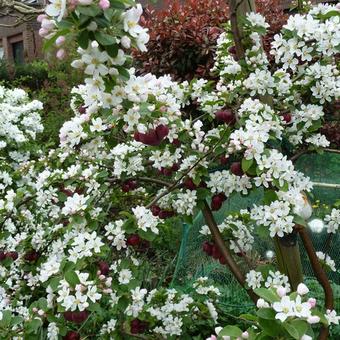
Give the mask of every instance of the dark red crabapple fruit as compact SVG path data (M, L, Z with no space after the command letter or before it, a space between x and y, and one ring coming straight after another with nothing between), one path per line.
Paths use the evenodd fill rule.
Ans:
M5 252L1 251L0 252L0 261L1 261L5 260L6 256Z
M287 125L288 124L291 122L292 118L292 117L290 113L286 113L282 115L283 119Z
M216 211L220 209L222 205L225 200L225 195L220 193L213 196L211 202L211 209L214 211Z
M231 45L228 49L228 52L231 54L235 55L236 53L236 47L234 44L232 47Z
M140 244L141 240L140 236L137 234L134 234L130 235L127 239L127 244L130 246L136 246Z
M76 311L71 313L73 313L72 320L74 323L79 324L83 323L88 317L89 313L85 310L83 311Z
M219 248L215 245L213 245L212 248L212 256L214 259L218 259L222 256L221 255Z
M181 144L180 140L178 139L174 139L172 142L173 145L179 147Z
M220 164L222 165L226 165L228 162L228 158L226 156L222 155L220 158Z
M236 121L234 113L229 109L222 109L224 110L220 110L215 113L215 116L217 120L231 125L235 124Z
M101 274L106 276L109 272L110 268L109 269L109 265L108 263L104 261L100 261L98 264L98 268L99 268Z
M168 135L169 131L169 130L168 126L164 125L165 124L161 124L156 127L156 133L160 141L161 140L162 140Z
M159 216L159 214L161 210L161 208L159 206L155 205L154 204L151 208L151 213L152 211L153 216Z
M227 263L223 255L221 255L218 260L219 260L220 264L225 265Z
M8 252L5 254L6 258L12 258L14 262L18 257L18 253L14 251L10 251L12 252Z
M185 179L183 183L184 187L187 189L191 190L195 190L197 187L194 183L192 179L188 177L188 178Z
M38 260L39 259L39 255L35 250L31 250L26 253L24 257L26 261L30 262L34 262Z
M242 169L241 162L233 162L231 165L230 170L232 174L233 172L233 174L238 176L242 176L244 173Z
M62 338L65 340L80 340L80 336L79 333L78 333L75 331L70 331L66 334L67 335Z
M205 241L202 246L203 251L209 256L213 255L212 254L213 246L213 244L207 241Z
M80 114L84 114L86 111L86 107L82 105L82 107L81 105L78 109L78 111Z

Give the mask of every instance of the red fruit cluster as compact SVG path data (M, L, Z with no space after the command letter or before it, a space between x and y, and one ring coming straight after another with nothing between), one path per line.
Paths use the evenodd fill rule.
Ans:
M199 187L204 188L206 187L206 183L202 181L198 184L200 185L196 185L190 177L187 177L183 182L183 186L187 189L191 190L195 190Z
M138 246L141 242L142 240L138 234L134 234L130 235L127 239L127 244L130 246Z
M205 241L202 246L203 251L209 256L211 256L222 264L226 264L225 258L224 257L217 246L212 242Z
M104 261L100 261L98 264L98 267L101 275L106 275L104 276L108 275L108 274L110 270L109 265L108 263Z
M174 216L174 211L170 210L162 210L159 206L155 205L154 204L151 208L151 213L152 211L153 216L157 216L162 219L166 219Z
M31 250L29 251L24 255L24 259L29 262L34 262L38 260L40 256L39 253L38 254L35 250Z
M179 165L177 164L172 164L174 165L170 168L166 168L162 167L160 171L160 175L161 174L168 177L172 175L173 172L178 170L179 169Z
M82 107L81 105L78 109L78 111L80 114L84 114L86 111L86 107L82 105Z
M148 327L148 323L144 321L138 320L140 319L133 319L130 324L131 329L131 333L134 334L144 333L147 329Z
M127 239L127 245L135 248L136 251L142 252L146 252L150 246L150 245L149 241L143 239L137 234L131 234Z
M214 212L215 211L219 210L222 206L223 202L226 200L226 196L222 193L220 193L213 196L211 202L211 208Z
M70 331L66 334L67 335L62 338L65 340L79 340L80 338L79 332L78 334L76 331Z
M89 315L88 311L84 310L85 311L72 311L74 312L68 311L64 312L64 316L65 320L78 324L85 322Z
M291 114L289 113L284 113L282 116L284 121L285 121L286 124L289 124L291 122L292 118Z
M227 124L230 125L234 125L236 122L235 114L233 113L231 109L224 109L217 111L215 114L216 120Z
M128 192L133 190L137 188L138 186L137 182L133 180L128 180L123 183L121 189L122 187L122 191L127 193Z
M169 129L166 125L162 124L159 124L155 129L151 129L146 132L147 133L143 133L136 131L134 134L134 139L137 141L147 145L154 146L158 146L168 134L169 133Z
M6 252L0 251L0 261L2 261L6 259L7 258L12 258L14 262L18 257L18 253L14 251Z
M243 176L244 172L243 173L241 162L233 162L230 167L230 170L234 175L241 176L239 177Z

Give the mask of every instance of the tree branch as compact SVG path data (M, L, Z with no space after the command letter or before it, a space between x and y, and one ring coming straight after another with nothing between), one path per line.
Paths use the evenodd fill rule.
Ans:
M299 233L304 246L308 256L315 276L323 288L325 297L325 308L328 309L333 310L334 306L333 291L327 276L324 270L321 265L317 256L312 242L305 227L298 225L296 227ZM329 331L328 327L322 327L319 334L319 340L324 340L328 339Z
M203 215L213 237L215 242L224 258L229 269L242 287L245 287L245 278L243 274L234 260L229 250L226 246L223 240L220 232L218 228L208 203L204 200L204 207L202 210ZM247 293L254 303L256 303L258 298L254 292L250 289L246 289Z

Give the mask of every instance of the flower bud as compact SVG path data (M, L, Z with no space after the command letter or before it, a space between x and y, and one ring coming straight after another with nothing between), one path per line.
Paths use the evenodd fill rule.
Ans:
M130 49L131 44L131 40L128 36L124 36L122 37L120 42L123 47L128 49L129 47Z
M308 301L307 301L311 308L314 308L316 305L316 299L314 298L309 298Z
M65 41L65 37L64 36L60 36L56 39L55 43L57 47L58 45L58 47L62 45L62 43L63 45Z
M93 0L78 0L78 3L82 5L88 5L92 4Z
M267 308L269 306L268 303L263 299L261 298L257 300L257 308Z
M311 315L313 316L310 316L307 318L307 322L310 324L314 324L319 323L320 319L320 317L319 316Z
M276 291L279 296L281 297L285 296L287 292L286 289L287 288L282 287L278 287Z
M56 56L59 60L63 60L65 57L66 53L64 49L59 49L56 54Z
M42 28L44 28L49 31L53 29L55 27L55 23L51 20L47 19L43 19L41 25Z
M249 333L246 331L242 333L242 338L244 339L248 339L249 337Z
M308 287L305 284L301 283L300 283L297 288L297 293L300 295L304 295L308 293L309 291Z
M40 14L39 16L38 14L37 21L37 22L42 23L43 20L48 18L49 17L45 14Z
M110 2L107 0L100 0L99 3L99 7L103 9L104 10L109 8L110 6Z

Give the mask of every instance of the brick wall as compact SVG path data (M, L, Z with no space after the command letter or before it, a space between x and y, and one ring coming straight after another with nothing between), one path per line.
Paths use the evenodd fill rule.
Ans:
M14 61L13 48L13 43L17 42L22 41L23 45L23 55L25 62L29 62L35 59L43 57L42 48L42 40L38 33L39 28L39 24L34 21L32 21L20 25L16 27L0 27L0 45L4 51L4 58L10 62ZM9 25L13 25L15 21L15 18L8 16L0 16L0 24Z

